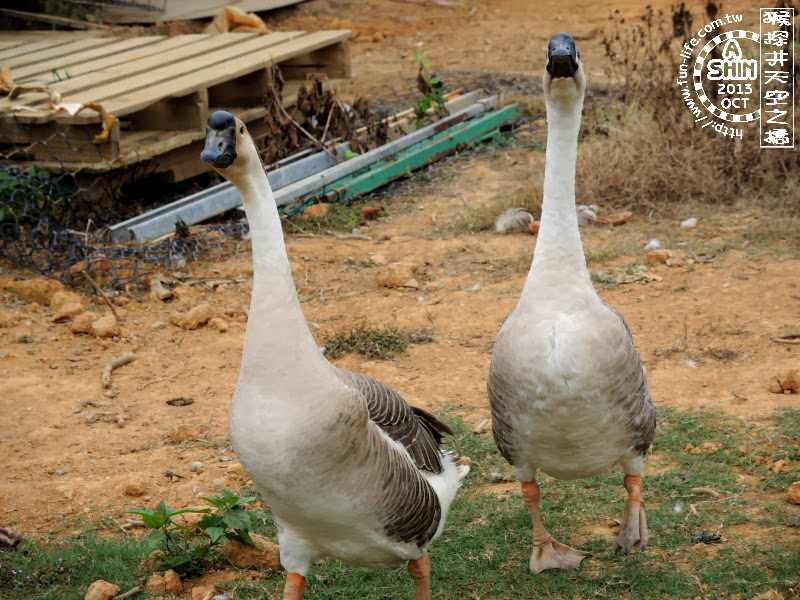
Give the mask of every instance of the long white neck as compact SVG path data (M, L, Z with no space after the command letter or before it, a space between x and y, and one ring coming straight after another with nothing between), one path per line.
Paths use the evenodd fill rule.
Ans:
M309 330L298 299L286 251L278 210L264 170L260 168L249 170L234 182L242 198L250 228L253 260L254 282L246 333L239 382L239 387L256 387L262 392L272 387L284 390L290 385L302 388L304 383L314 379L314 375L330 370L330 365L322 356Z
M522 295L534 293L538 296L543 291L531 289L541 286L544 277L552 285L560 284L573 285L576 279L591 286L585 262L575 207L575 178L577 154L577 143L581 117L582 101L560 101L547 98L547 116L548 134L541 220L531 269Z

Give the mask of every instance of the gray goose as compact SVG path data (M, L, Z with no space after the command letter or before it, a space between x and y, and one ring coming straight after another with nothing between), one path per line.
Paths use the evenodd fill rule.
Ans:
M455 456L438 448L442 435L453 432L427 411L409 405L398 393L371 377L337 368L324 358L307 327L292 278L277 208L254 142L241 120L222 110L209 115L202 158L235 186L241 196L250 227L254 270L254 282L239 377L229 416L229 434L236 455L270 507L276 524L282 563L288 573L284 590L284 600L298 600L304 595L305 577L315 560L331 556L352 565L380 568L407 562L416 587L415 600L430 600L428 545L441 534L449 507L469 467L455 465Z
M495 441L521 483L522 494L533 520L533 551L528 565L534 574L550 568L577 568L589 553L576 550L553 539L544 527L539 510L540 491L535 475L540 470L561 481L595 476L618 464L623 468L628 498L615 549L646 548L648 536L642 492L643 457L653 438L656 421L645 370L636 351L630 329L619 312L601 300L594 290L585 263L575 207L575 177L577 142L586 83L584 71L573 38L561 32L550 39L543 81L548 127L542 217L533 261L518 304L505 320L497 336L487 380Z

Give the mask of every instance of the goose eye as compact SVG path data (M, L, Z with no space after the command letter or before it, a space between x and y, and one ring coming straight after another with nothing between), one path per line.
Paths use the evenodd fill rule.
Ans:
M244 126L241 126L239 130L240 135L241 134L244 134L244 128L245 130Z

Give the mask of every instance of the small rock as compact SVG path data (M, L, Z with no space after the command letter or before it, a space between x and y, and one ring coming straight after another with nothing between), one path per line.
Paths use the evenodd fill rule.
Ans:
M169 289L164 287L163 282L158 277L154 277L154 278L150 280L150 287L151 295L157 299L163 301L165 301L173 297L173 291Z
M312 205L303 210L301 217L302 220L307 220L311 218L318 218L325 217L329 213L330 207L328 203L321 202L317 204Z
M794 393L800 393L800 371L796 370L790 370L784 375L775 375L772 379L768 389L772 393L783 393L787 394Z
M367 220L375 218L384 208L381 206L365 206L360 209L360 213L362 220Z
M154 322L151 326L152 329L161 329L165 327L166 327L166 323L162 321L156 321L158 322Z
M279 546L269 540L265 537L258 534L251 534L251 537L256 546L255 548L247 544L244 544L234 540L228 540L223 548L223 553L236 567L243 568L252 567L269 569L275 571L282 570L279 555Z
M182 590L182 582L180 577L174 570L170 569L164 573L165 592L173 594L180 594Z
M90 333L92 325L95 321L99 319L99 315L94 312L85 311L85 312L73 317L68 329L74 334Z
M166 583L164 577L161 573L153 573L148 579L145 585L145 590L150 594L161 593L165 593Z
M647 252L647 256L648 260L659 263L666 264L669 259L671 255L671 251L667 249L654 249Z
M199 428L190 424L181 424L174 428L169 432L168 439L172 442L179 443L187 440L199 436Z
M124 495L132 497L140 497L146 495L148 491L146 485L142 482L131 482L126 485L123 490Z
M228 323L224 319L217 317L212 317L208 322L208 327L217 331L223 333L228 331Z
M530 223L528 227L528 231L532 234L537 235L539 231L541 223L540 221L535 221L531 223Z
M788 472L792 462L788 459L779 459L772 464L771 469L772 472L777 474L783 472Z
M58 312L65 306L71 304L75 304L82 305L83 299L77 293L67 290L61 290L56 292L50 297L49 304L51 310Z
M419 289L420 285L418 281L414 278L412 278L403 283L403 287L413 289Z
M698 222L697 218L693 217L690 217L680 223L680 227L687 228L692 228L696 226Z
M107 338L119 336L121 331L116 317L112 314L108 314L91 323L91 332L95 337L102 338Z
M15 281L6 286L6 290L15 293L23 302L34 302L43 305L49 305L51 299L56 292L65 290L64 285L58 281L44 278L34 278L26 280Z
M213 593L216 589L212 586L194 586L191 591L191 600L205 600L208 595Z
M204 469L204 465L203 463L199 461L194 461L189 467L189 471L192 472L202 473Z
M787 493L787 501L792 504L800 505L800 481L796 481L789 486Z
M378 285L384 287L399 288L403 288L406 282L413 279L418 269L418 264L407 262L399 262L387 265L381 268L378 273L377 280Z
M69 472L70 471L66 468L64 467L60 467L56 472L57 475L62 476Z
M170 321L174 324L188 330L193 330L206 323L213 317L214 310L210 304L206 303L202 303L193 308L186 313L170 313Z
M5 328L12 327L22 319L21 315L10 313L0 313L0 328Z
M68 303L62 305L58 310L52 319L52 323L63 323L72 321L74 317L78 316L84 312L82 305L79 303Z
M377 266L384 266L389 263L388 259L384 255L377 253L368 253L368 261L373 264Z
M604 216L598 216L596 220L598 223L614 225L615 226L624 224L628 222L633 215L632 211L625 211Z
M103 580L97 580L90 585L86 593L84 600L109 600L120 593L120 587Z
M115 296L113 299L113 303L118 306L122 307L127 305L128 304L132 301L131 298L124 296Z

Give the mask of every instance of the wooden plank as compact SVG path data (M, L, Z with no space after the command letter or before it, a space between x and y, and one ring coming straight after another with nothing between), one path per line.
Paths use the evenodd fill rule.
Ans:
M21 40L17 41L0 41L0 51L4 51L15 47L20 45L25 42Z
M77 40L64 44L40 50L41 51L27 53L23 55L11 58L4 62L4 66L11 66L13 75L15 67L22 67L57 57L66 57L73 53L86 50L111 43L117 39L113 38L110 39L106 38L93 37L87 39Z
M188 93L202 87L211 87L282 61L305 49L313 49L332 43L336 43L350 37L350 31L322 31L311 34L274 47L265 49L257 55L231 58L213 66L149 87L146 92L151 98L174 96ZM113 114L127 114L143 107L151 101L139 94L124 94L116 97L107 102L106 109Z
M213 37L209 42L202 44L199 52L185 60L171 61L160 68L150 70L134 77L127 78L112 85L95 88L83 95L70 96L78 101L101 101L114 100L114 114L125 114L132 111L119 108L119 97L123 95L129 97L141 89L146 101L153 102L158 99L170 96L180 96L194 91L201 87L208 87L203 80L208 69L236 58L256 62L261 53L267 49L301 36L304 32L277 32L263 36L257 34L223 34ZM189 87L181 86L180 81L185 75L193 75L198 83ZM235 78L236 74L229 74L228 79ZM248 39L237 37L243 35L248 35ZM231 39L227 36L238 36ZM90 97L98 100L89 100Z
M165 72L170 66L177 64L190 68L206 53L237 45L242 41L242 35L246 39L256 39L258 34L223 34L216 36L205 36L189 44L183 44L166 51L149 51L146 56L110 67L97 70L53 84L51 88L60 92L65 102L100 102L124 90L134 90L164 80ZM44 102L29 102L32 107ZM152 96L153 101L158 97Z
M16 46L0 52L0 65L5 66L6 63L13 58L47 49L53 47L63 45L75 40L62 38L55 40L50 40L31 42L27 42L21 45Z
M73 88L82 89L96 84L95 80L108 79L112 75L102 75L98 77L97 73L113 71L118 79L126 75L125 65L157 55L165 55L178 48L203 41L212 36L202 34L190 34L162 40L151 45L130 50L76 66L71 73L74 77L59 82L50 86L64 94ZM39 123L57 119L58 115L49 110L39 112L23 111L15 113L18 120L25 123ZM15 100L15 104L35 107L46 105L49 100L48 94L24 94ZM89 123L99 122L99 117L93 113L89 115L82 113L75 117L61 118L70 122Z
M207 90L201 90L182 97L165 98L148 107L129 116L132 129L185 130L203 130L207 119L209 102Z
M338 78L349 78L351 74L350 48L347 40L332 45L316 49L291 58L281 63L281 71L284 79L294 79L305 80L309 75L323 73L329 77Z
M174 179L179 182L181 175L190 172L184 178L208 171L210 167L197 159L204 143L205 135L205 122L203 127L185 131L175 131L166 136L164 130L121 131L119 156L111 160L94 162L79 162L57 161L52 159L36 162L36 166L52 173L69 172L78 172L98 175L154 160L156 172L175 171ZM22 131L33 133L19 143L30 143L56 135L63 126L54 122L47 122L42 124L29 125ZM261 106L247 108L223 107L233 112L255 132L267 109ZM284 87L283 104L288 107L296 103L296 94L302 82L288 81ZM15 157L13 166L26 169L31 163ZM88 125L90 134L94 135L100 132L98 124ZM341 81L331 80L327 85L337 85ZM77 124L70 127L77 128Z
M68 56L59 56L50 60L40 62L13 70L13 74L16 79L50 76L53 70L68 72L71 78L82 73L77 70L78 65L145 46L149 47L156 42L167 39L165 36L145 36L121 40L82 52L75 53Z
M206 34L187 34L161 40L150 45L117 53L103 58L99 58L76 66L72 72L75 81L81 76L127 65L154 55L165 54L177 48L192 44L201 42L212 37ZM69 86L63 86L65 92L69 92Z

